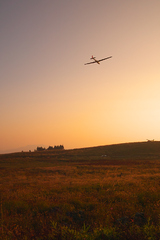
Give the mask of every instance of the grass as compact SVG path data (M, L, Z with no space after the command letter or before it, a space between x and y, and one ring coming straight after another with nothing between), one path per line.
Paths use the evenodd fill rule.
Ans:
M95 240L102 239L141 239L156 240L160 239L160 155L160 142L146 143L124 144L109 146L81 149L58 151L49 151L29 153L20 153L0 155L0 192L1 196L0 225L0 233L1 239L7 240L12 239L34 239L38 240L43 239L91 239Z

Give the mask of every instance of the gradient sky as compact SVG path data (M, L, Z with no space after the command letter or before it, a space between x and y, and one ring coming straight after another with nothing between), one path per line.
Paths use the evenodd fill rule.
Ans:
M33 144L56 145L63 144L66 149L95 146L125 142L144 141L148 139L160 140L160 0L136 0L132 1L124 0L31 0L0 0L0 136L0 151ZM99 64L83 65L88 62L93 54L98 59L113 56L112 58Z

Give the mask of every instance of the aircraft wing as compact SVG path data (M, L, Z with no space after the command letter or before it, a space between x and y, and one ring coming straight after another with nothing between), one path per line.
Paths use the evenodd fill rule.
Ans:
M93 62L85 63L84 65L95 63L97 63L95 61Z
M102 59L98 60L99 62L107 59L112 58L112 56Z

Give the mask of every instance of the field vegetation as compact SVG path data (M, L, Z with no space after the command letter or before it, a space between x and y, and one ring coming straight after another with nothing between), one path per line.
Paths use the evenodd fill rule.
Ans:
M131 239L152 240L160 240L160 142L143 142L141 143L131 143L89 148L69 150L59 150L36 152L25 152L0 155L0 239L7 240L13 239L18 240L40 240L44 239L67 240L77 239L94 240L108 239L113 240Z

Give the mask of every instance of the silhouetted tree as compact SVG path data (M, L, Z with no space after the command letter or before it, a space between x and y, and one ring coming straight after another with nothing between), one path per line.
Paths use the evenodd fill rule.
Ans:
M62 145L58 145L53 147L55 148L53 149L64 149L64 146Z
M48 150L52 150L55 149L51 146L50 146L46 149Z
M37 151L42 151L46 149L42 147L37 147Z

